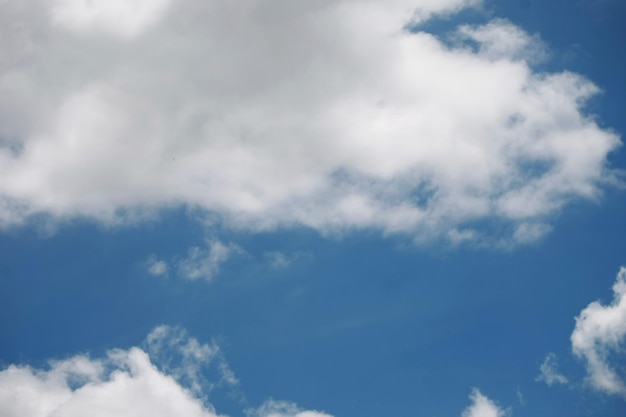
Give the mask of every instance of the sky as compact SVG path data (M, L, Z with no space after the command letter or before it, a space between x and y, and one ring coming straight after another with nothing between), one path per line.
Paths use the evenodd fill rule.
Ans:
M624 147L626 96L626 5L618 0L239 0L27 0L0 2L0 416L69 417L77 416L306 417L424 417L625 416L626 410L626 151Z

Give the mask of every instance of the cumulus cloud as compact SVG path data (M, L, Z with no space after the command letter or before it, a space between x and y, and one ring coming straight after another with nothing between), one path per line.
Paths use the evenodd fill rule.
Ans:
M505 411L501 409L491 400L482 394L478 389L474 389L471 394L470 397L472 404L462 412L462 417L502 417L506 415Z
M225 244L218 240L208 240L205 248L195 246L188 249L188 255L178 262L178 269L179 273L183 278L191 280L196 280L201 278L210 281L219 271L222 264L235 254L241 254L245 252L238 246L234 244Z
M614 297L612 303L606 306L597 301L590 303L576 318L576 325L571 337L572 348L575 355L585 360L588 374L588 380L593 388L609 394L618 394L626 397L626 385L622 375L610 365L609 355L612 351L619 352L626 342L626 268L622 267L617 276L613 289Z
M601 183L608 178L607 155L621 143L616 135L599 127L584 110L585 101L599 90L590 82L577 74L536 72L531 64L544 55L542 42L510 23L498 19L481 26L461 25L455 36L459 42L451 45L420 29L420 24L436 15L450 14L480 2L472 0L271 0L260 1L126 0L0 2L0 226L17 225L42 212L54 218L89 217L108 223L135 222L164 208L185 205L216 216L225 226L254 231L299 225L329 233L356 228L375 228L383 232L408 234L421 241L440 237L458 243L494 237L478 225L492 219L513 243L528 243L550 230L549 222L571 199L597 199Z
M93 360L85 356L77 356L63 361L53 362L48 370L34 369L28 366L20 366L12 365L0 372L0 415L7 417L78 417L87 415L97 417L131 416L136 417L216 417L215 413L207 408L187 390L177 383L175 379L159 371L144 351L136 347L128 350L112 350L105 359Z
M211 404L206 401L208 392L218 384L236 385L238 381L221 354L217 343L203 344L178 327L158 326L146 337L145 348L134 347L127 350L119 349L109 351L103 359L92 359L85 355L78 355L65 360L51 361L48 369L37 369L24 365L12 365L0 372L0 414L4 417L77 417L81 416L108 417L118 416L139 417L217 417L216 413ZM206 371L208 365L214 365L224 378L212 383L205 381L201 373Z
M554 384L567 384L568 380L565 376L559 373L558 368L557 356L553 353L549 353L545 358L543 362L540 366L540 375L536 379L536 381L541 381L545 382L548 386L552 386Z

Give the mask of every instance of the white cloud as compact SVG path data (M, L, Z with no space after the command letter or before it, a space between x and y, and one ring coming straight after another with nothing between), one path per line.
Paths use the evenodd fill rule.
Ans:
M619 394L626 397L626 385L623 379L615 369L610 365L609 355L611 351L619 351L626 340L626 268L622 267L619 272L613 287L614 299L610 305L604 306L596 301L589 304L576 319L576 325L571 337L573 353L586 361L589 382L594 388L609 394Z
M206 394L217 385L226 384L231 386L239 384L233 372L228 366L216 343L202 344L178 327L158 326L145 339L146 350L136 347L127 350L117 349L108 352L105 358L95 360L81 354L62 361L51 361L48 369L35 369L31 367L12 365L0 372L0 414L4 417L79 417L83 416L106 417L122 416L135 417L217 417L212 405L206 402ZM215 382L205 381L202 374L211 363L223 377Z
M548 353L543 362L540 366L540 375L536 379L536 381L541 381L545 382L549 386L556 384L567 384L568 380L565 376L559 373L558 369L557 356L553 353Z
M452 13L480 1L464 0L289 0L196 2L191 0L147 1L64 0L0 2L0 226L19 224L38 212L58 218L86 216L111 224L143 219L165 207L185 205L216 215L225 226L254 231L302 225L327 233L355 228L375 228L387 233L409 234L420 240L443 238L457 242L489 239L490 233L472 226L489 219L511 226L510 240L521 244L541 237L549 228L547 222L571 200L597 198L601 181L607 180L606 156L620 144L617 135L602 129L582 109L586 100L599 90L587 80L573 73L538 74L529 64L545 53L539 40L503 19L481 26L462 26L456 34L465 40L451 47L431 34L403 30L412 21L415 27L435 14Z
M48 370L34 369L30 367L13 365L0 372L0 414L4 417L80 417L84 416L103 417L177 417L181 416L196 417L215 417L215 413L209 410L171 377L159 371L151 362L147 354L139 348L132 348L128 350L112 350L104 360L93 360L83 356L77 356L64 361L53 362Z
M178 266L179 273L182 277L190 280L205 279L210 281L219 271L221 265L229 259L232 255L244 253L242 249L238 246L233 244L225 244L215 239L207 241L207 248L195 247L190 248L186 257L179 261Z
M162 370L176 378L180 382L189 387L195 395L201 396L203 391L211 390L217 386L225 384L232 387L237 386L239 382L223 355L218 344L214 340L209 344L202 344L196 338L190 337L184 328L161 325L152 330L146 338L147 350L152 358L156 360ZM209 381L202 375L209 365L215 365L218 375L217 381Z
M163 260L159 260L155 255L150 255L145 262L145 265L149 273L154 276L160 276L167 275L169 267L167 262Z
M26 365L12 365L0 371L0 414L4 417L80 417L84 416L103 417L218 417L217 412L207 400L208 392L217 384L238 385L238 381L221 354L219 345L214 342L205 345L189 335L183 328L161 325L152 330L144 342L145 348L115 349L108 352L104 358L93 359L85 355L77 355L68 359L49 362L48 369L36 369ZM327 412L303 409L294 403L269 399L258 408L245 410L249 417L333 417ZM462 417L501 417L506 414L497 405L475 388L470 396L472 404L462 412ZM201 373L204 367L214 363L223 377L216 383L203 383Z
M500 19L496 19L486 25L478 26L472 26L464 25L459 28L459 35L461 35L461 39L466 38L474 41L479 45L479 53L494 60L503 59L514 59L534 61L545 59L547 54L546 47L538 36L531 36L518 27L505 20Z
M500 409L494 402L482 394L478 389L474 389L471 394L470 397L472 404L462 412L462 417L502 417L506 414L504 410Z
M332 416L323 412L308 410L303 410L293 403L284 401L268 400L257 409L250 413L248 413L255 417L332 417Z

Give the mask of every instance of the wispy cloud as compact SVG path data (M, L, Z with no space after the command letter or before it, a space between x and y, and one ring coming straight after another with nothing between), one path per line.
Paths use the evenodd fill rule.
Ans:
M302 410L297 404L285 401L279 401L271 399L265 402L257 409L252 409L247 411L248 417L332 417L331 415L318 411L306 410Z
M287 252L275 251L265 251L262 256L265 262L271 267L277 269L283 269L287 268L295 262L305 259L310 259L312 255L310 253L302 251Z
M545 382L548 386L552 386L554 384L566 384L570 381L563 375L559 373L558 368L558 363L556 354L552 353L548 353L545 358L543 362L540 366L540 373L538 377L537 375L536 381L541 381Z
M189 248L187 255L177 263L179 276L186 279L193 280L204 279L210 281L219 273L221 265L235 254L243 254L244 252L238 245L232 244L226 244L216 239L211 239L206 242L206 247L198 247L196 246Z
M180 327L162 325L153 329L145 340L146 350L163 371L175 377L177 381L190 389L198 397L217 386L224 385L235 387L240 383L226 360L218 343L214 341L210 343L201 343L195 338L189 336L186 330ZM206 379L205 372L211 365L217 372L217 378L213 382Z
M610 351L619 351L626 341L626 268L622 267L617 276L613 289L613 302L606 306L597 301L590 303L576 318L576 325L571 337L572 348L575 355L585 360L588 374L588 380L592 387L609 394L618 394L626 397L626 385L622 377L611 365L609 358Z

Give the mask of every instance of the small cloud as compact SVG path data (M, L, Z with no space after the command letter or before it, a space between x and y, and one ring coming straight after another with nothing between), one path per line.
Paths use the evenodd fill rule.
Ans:
M626 385L622 378L610 364L608 356L611 351L617 351L624 344L626 336L626 268L622 267L618 274L613 288L614 298L610 305L604 306L597 301L590 303L576 318L576 325L571 337L572 348L575 355L585 360L589 382L593 388L608 394L618 394L626 397Z
M494 402L482 394L478 389L474 388L469 396L473 403L465 409L462 414L462 417L502 417L505 415L505 411L497 406Z
M289 402L270 399L263 403L258 409L248 410L247 414L250 417L332 417L332 416L323 412L300 409L296 404Z
M149 273L154 276L163 276L168 274L169 267L167 262L163 260L159 260L154 254L151 254L144 263Z
M214 341L210 343L200 343L196 338L190 337L185 329L175 326L160 325L153 329L146 338L145 345L149 354L158 364L160 368L172 376L182 385L188 387L197 396L201 396L203 392L211 390L216 387L225 385L236 388L239 382L226 360L218 343ZM217 374L215 382L208 382L204 371L210 367Z
M566 384L570 381L563 375L559 373L558 369L557 358L556 354L552 353L548 353L540 367L540 374L535 380L544 382L549 386L556 384Z
M519 405L524 406L526 403L526 401L523 395L523 394L519 388L518 388L516 392L517 397Z
M208 281L212 280L219 272L221 265L234 255L246 253L240 247L234 244L225 244L215 239L207 241L207 246L203 248L199 247L191 247L186 257L179 261L178 266L178 272L184 278L190 280L196 280L202 278Z
M286 253L278 251L268 251L263 253L263 258L266 263L271 267L275 269L284 269L288 267L299 260L312 256L309 253L301 251L295 251L290 253Z

